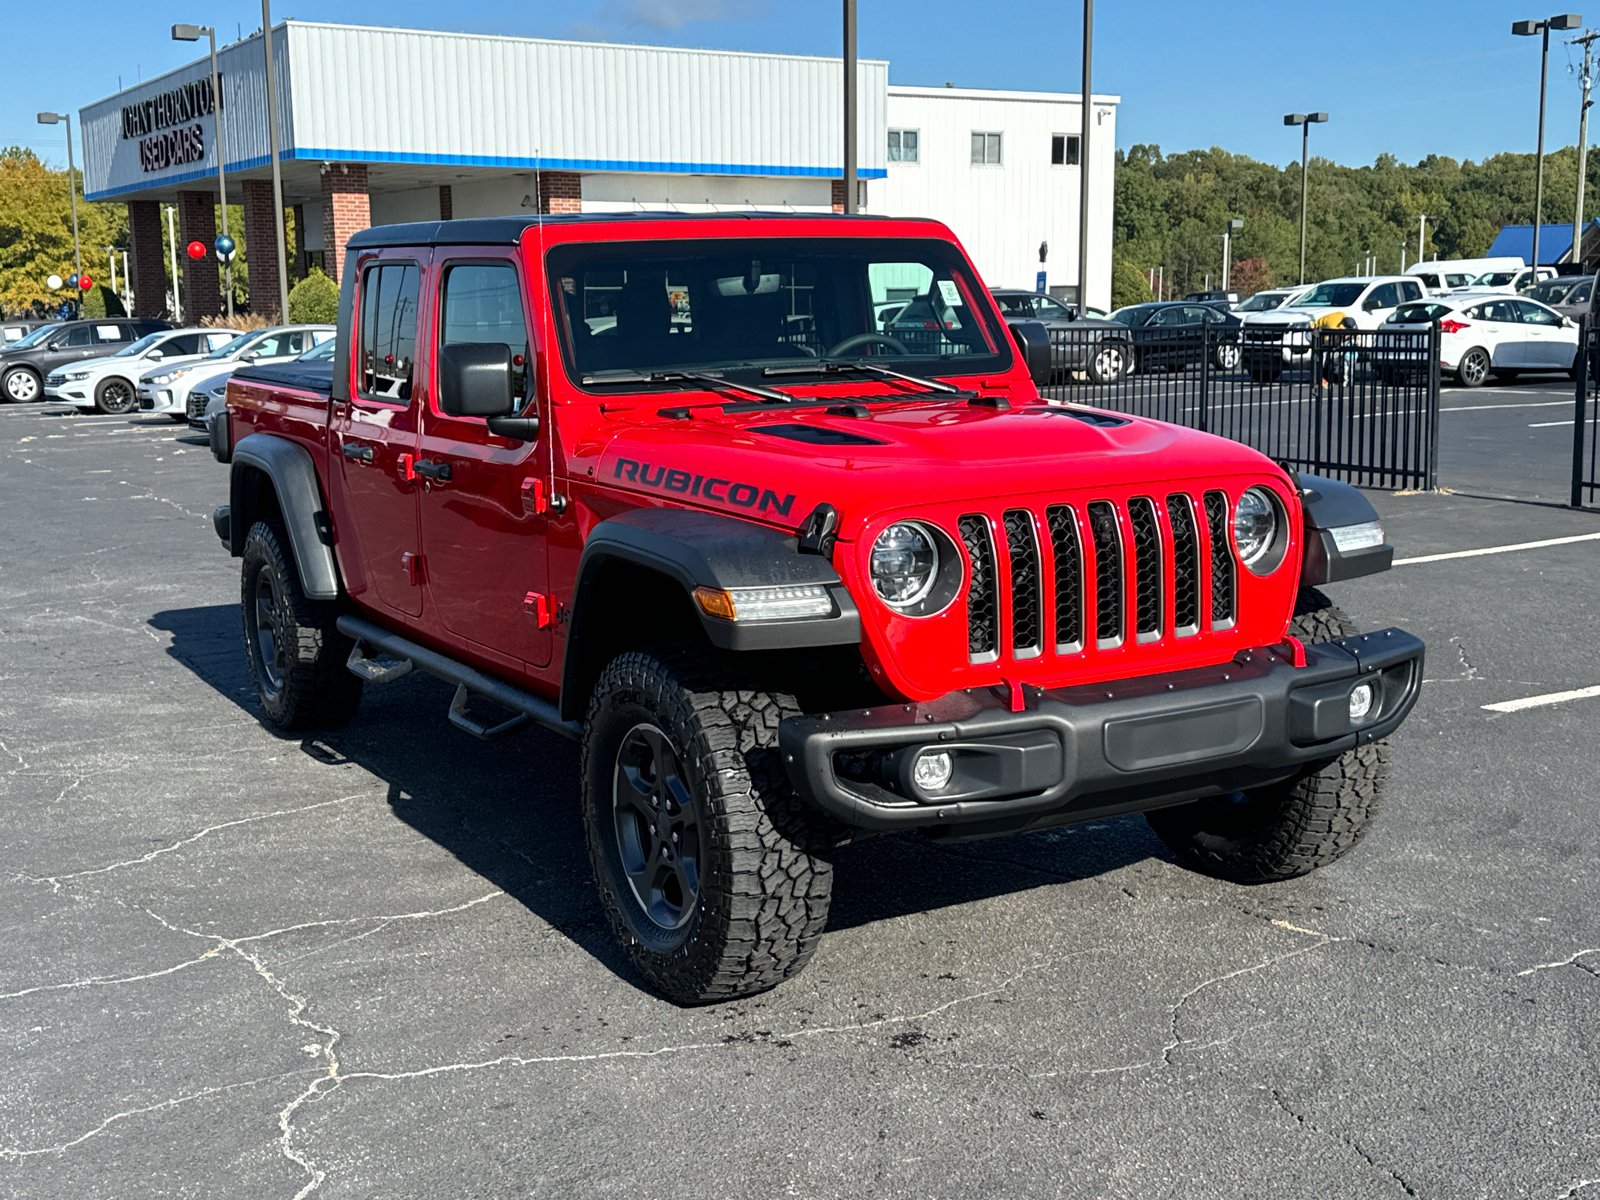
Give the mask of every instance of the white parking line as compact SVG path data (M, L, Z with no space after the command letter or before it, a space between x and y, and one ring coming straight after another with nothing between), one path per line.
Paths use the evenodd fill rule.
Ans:
M1600 540L1600 532L1470 550L1393 560L1393 566L1421 564L1447 560L1489 555L1590 541Z
M1483 705L1481 709L1499 713L1509 713L1581 699L1600 697L1600 685L1584 688Z
M1536 402L1521 404L1499 404L1464 406L1441 407L1439 412L1474 411L1562 406L1570 408L1574 407L1574 400L1569 399L1561 401Z
M1565 421L1534 423L1530 423L1527 427L1532 428L1561 427L1572 427L1573 421L1569 419Z

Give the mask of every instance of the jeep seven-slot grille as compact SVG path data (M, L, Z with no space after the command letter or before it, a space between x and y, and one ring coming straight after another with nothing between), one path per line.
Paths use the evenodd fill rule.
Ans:
M1036 656L1042 650L1042 605L1039 551L1034 530L1032 513L1025 509L1015 509L1004 512L1004 523L1010 564L1012 627L1011 645L1014 656L1020 658Z
M1210 541L1211 619L1213 628L1228 628L1234 619L1234 579L1229 528L1229 506L1226 494L1217 490L1205 493L1204 503Z
M1235 581L1227 532L1228 502L1224 493L1211 492L1202 497L1180 493L1115 502L1100 499L1083 506L1052 504L1041 511L1017 507L992 515L970 513L959 517L958 530L973 568L967 594L970 662L987 663L1000 658L1002 645L1013 659L1029 659L1050 651L1060 657L1083 653L1091 633L1099 650L1111 650L1131 637L1138 643L1156 642L1169 634L1179 639L1198 636L1205 621L1202 579L1209 566L1212 595L1208 627L1217 631L1231 627L1235 618ZM1211 560L1207 564L1199 524L1202 512L1210 535ZM999 565L995 539L1002 531L1009 571ZM1171 536L1170 568L1162 543ZM1002 597L1000 586L1002 570L1010 588ZM1093 564L1086 562L1086 541L1093 551ZM1165 627L1170 603L1172 629Z
M1083 598L1082 559L1076 516L1073 509L1066 505L1053 505L1046 510L1054 564L1055 608L1055 645L1057 654L1075 653L1083 648Z
M969 655L972 662L989 662L998 657L999 639L999 612L994 550L991 542L987 518L980 514L968 514L959 518L958 529L971 563L971 576L968 593Z
M1172 494L1165 499L1172 532L1174 558L1173 573L1174 615L1175 632L1181 636L1197 633L1200 625L1200 580L1199 543L1191 500L1185 494Z

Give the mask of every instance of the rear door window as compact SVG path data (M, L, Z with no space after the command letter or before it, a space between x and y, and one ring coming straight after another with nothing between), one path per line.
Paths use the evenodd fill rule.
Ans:
M362 278L359 357L360 371L358 394L363 398L403 404L409 403L415 354L416 320L420 279L419 268L415 263L394 262L368 267Z

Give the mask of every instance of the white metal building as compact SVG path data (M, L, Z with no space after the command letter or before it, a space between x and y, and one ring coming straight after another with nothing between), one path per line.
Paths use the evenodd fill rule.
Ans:
M842 66L838 59L512 38L287 21L272 30L285 206L293 213L300 275L315 260L337 279L347 238L368 224L539 211L772 209L821 212L842 207ZM858 167L865 211L939 217L953 225L991 284L1032 286L1039 240L1050 241L1050 283L1076 281L1077 168L1037 162L1036 144L1055 130L1076 139L1076 96L889 87L887 62L858 63ZM87 195L129 203L138 310L161 304L162 203L177 205L183 244L214 240L219 128L231 202L244 204L254 307L276 306L277 287L261 34L219 50L221 108L212 103L206 57L81 109ZM1091 266L1105 278L1090 285L1090 300L1108 296L1115 99L1095 97L1104 134L1094 153L1104 205L1104 254L1091 252ZM185 267L185 312L215 311L220 298L209 262ZM973 132L999 134L998 161L969 165L966 151ZM919 157L912 163L889 129L921 128Z

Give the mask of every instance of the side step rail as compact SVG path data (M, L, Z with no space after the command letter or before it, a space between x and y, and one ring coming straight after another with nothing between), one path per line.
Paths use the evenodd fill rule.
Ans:
M581 723L561 720L557 707L547 700L489 676L469 666L399 636L361 618L345 615L337 618L338 631L358 641L349 664L353 674L376 683L397 679L414 668L456 685L457 691L448 716L453 724L476 737L495 741L532 723L577 741L583 736ZM466 703L475 694L518 715L498 725L488 727L466 715ZM395 667L382 667L362 653L364 645L399 661Z

